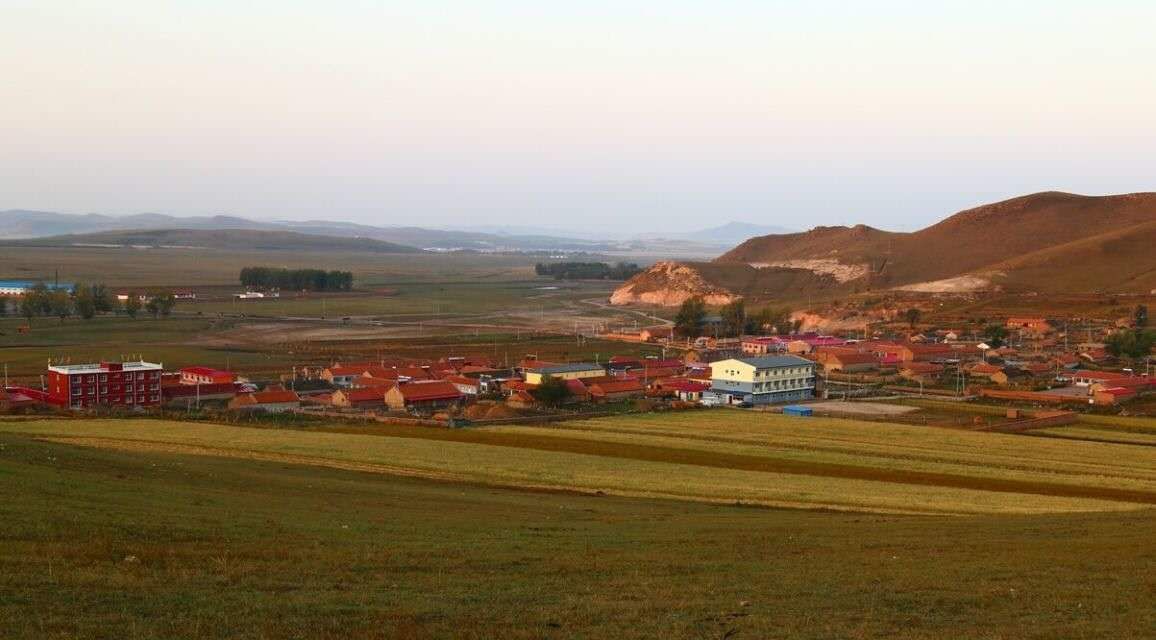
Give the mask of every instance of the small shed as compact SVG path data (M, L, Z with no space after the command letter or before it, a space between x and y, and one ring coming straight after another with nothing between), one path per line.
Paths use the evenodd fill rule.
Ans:
M783 407L782 412L785 415L805 417L809 417L813 415L813 410L811 407L799 405L789 405Z

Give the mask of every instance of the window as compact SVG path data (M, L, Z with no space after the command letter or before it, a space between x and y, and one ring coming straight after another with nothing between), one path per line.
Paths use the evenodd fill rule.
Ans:
M107 374L102 374L99 376L99 380L102 382L103 382L107 381L108 377Z

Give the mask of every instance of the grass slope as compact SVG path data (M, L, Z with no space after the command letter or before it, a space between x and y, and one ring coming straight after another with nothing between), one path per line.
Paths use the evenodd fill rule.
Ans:
M0 637L14 640L56 638L804 638L1120 638L1148 638L1156 623L1151 597L1156 566L1156 519L1151 512L952 518L870 516L514 491L259 461L80 448L0 433Z

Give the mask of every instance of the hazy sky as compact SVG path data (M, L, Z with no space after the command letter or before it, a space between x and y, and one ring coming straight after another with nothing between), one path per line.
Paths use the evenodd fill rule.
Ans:
M496 2L483 0L331 1L0 0L0 207L111 213L233 214L261 218L332 218L379 224L580 226L591 222L621 229L696 228L734 219L793 227L864 222L886 228L911 229L968 206L1039 190L1109 193L1156 189L1156 1L749 1L609 0Z

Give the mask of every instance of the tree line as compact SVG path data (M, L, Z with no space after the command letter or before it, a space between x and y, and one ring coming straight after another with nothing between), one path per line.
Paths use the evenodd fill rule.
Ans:
M780 335L787 335L797 332L802 324L801 320L791 318L791 309L784 307L767 306L749 313L743 300L739 299L720 307L717 325L708 333L721 337L739 337L743 335L758 334L771 330ZM707 328L707 306L702 298L695 296L684 301L675 317L675 332L680 335L693 338L703 335Z
M553 263L536 263L534 272L539 276L550 276L557 280L580 280L584 279L627 280L640 272L641 268L635 263L618 262L613 265L601 262L557 262Z
M86 284L78 283L71 290L66 288L49 288L43 283L37 283L13 301L6 296L0 296L0 316L8 315L11 306L30 323L35 317L56 317L61 321L74 316L87 320L101 313L122 312L134 318L143 310L156 318L169 316L177 301L171 292L160 292L142 295L134 292L129 294L122 305L103 283Z
M261 267L243 267L240 272L240 283L247 287L272 288L301 291L348 291L352 289L353 275L348 271L312 269L292 269Z

